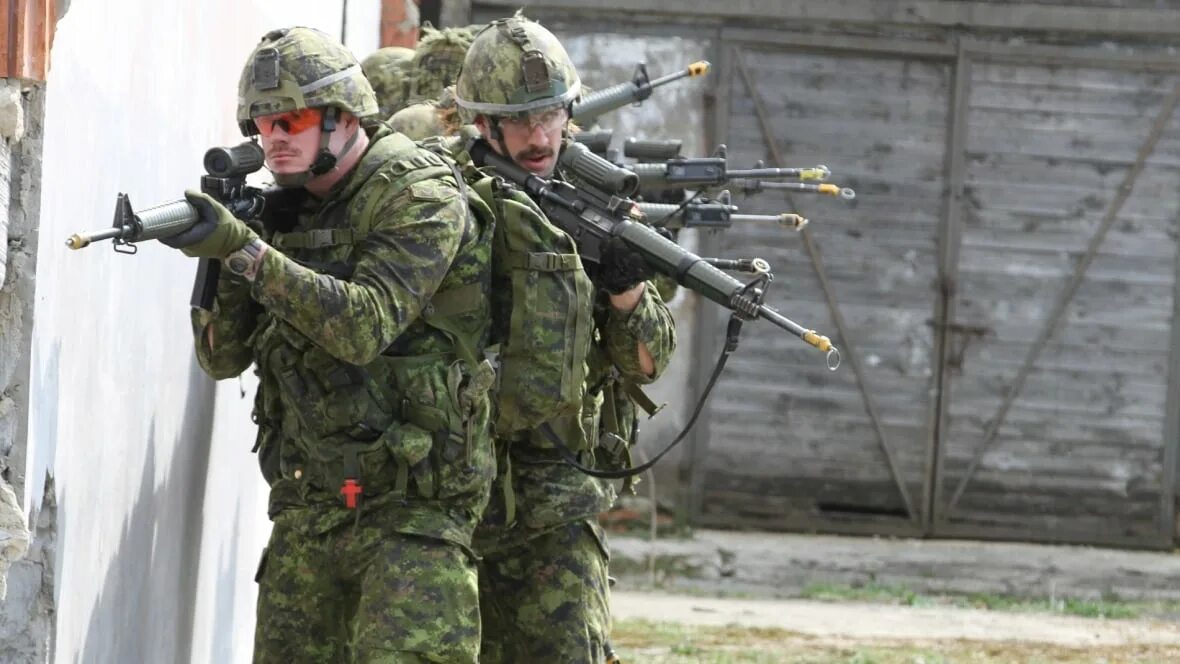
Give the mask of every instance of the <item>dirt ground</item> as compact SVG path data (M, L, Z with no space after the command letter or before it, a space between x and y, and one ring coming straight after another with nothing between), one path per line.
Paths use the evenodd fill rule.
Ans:
M951 607L916 607L850 602L726 599L639 592L615 592L612 601L615 620L613 643L623 662L703 663L898 664L948 664L961 662L995 664L1180 663L1180 623L1154 619L1100 619L1042 613L1010 612Z

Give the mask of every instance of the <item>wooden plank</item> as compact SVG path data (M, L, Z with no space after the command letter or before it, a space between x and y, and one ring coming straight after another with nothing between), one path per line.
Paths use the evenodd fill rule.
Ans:
M56 25L56 0L3 0L0 4L0 34L5 36L4 42L0 47L0 77L39 81L44 81L48 71L50 50Z
M1166 408L1156 389L1146 393L1126 385L1116 377L1113 387L1085 390L1094 384L1085 384L1080 394L1075 394L1077 385L1062 385L1061 381L1041 381L1043 375L1032 370L1040 350L1055 330L1060 330L1061 316L1070 308L1071 300L1080 290L1082 279L1122 204L1130 194L1132 183L1159 139L1164 125L1172 115L1180 88L1176 88L1156 120L1147 140L1138 150L1137 163L1126 176L1114 200L1108 208L1101 226L1089 241L1086 254L1076 266L1064 292L1053 305L1053 310L1010 385L1004 382L998 411L988 419L981 442L972 442L969 460L963 470L955 473L950 463L953 445L949 439L944 445L947 456L944 460L943 476L956 487L947 506L947 512L955 508L968 486L993 450L989 449L998 439L1005 418L1014 410L1032 410L1040 408L1057 414L1066 411L1093 412L1096 400L1109 412L1138 413L1148 418ZM961 381L956 387L956 407L970 407L969 390L973 386L983 387L987 383L977 381ZM1100 477L1096 483L1094 475L1101 472L1101 467L1084 468L1076 490L1085 491L1088 483L1091 488L1103 485ZM1059 473L1036 474L1033 481L1040 487L1072 481ZM1142 329L1146 324L1120 323ZM985 486L972 494L989 493ZM1166 330L1170 320L1159 324ZM1089 284L1093 288L1101 288L1101 284ZM1015 408L1017 394L1021 399ZM991 455L993 465L997 456Z
M0 0L0 34L5 37L4 41L0 46L0 71L0 76L5 78L16 77L19 70L19 62L21 43L18 31L19 19L18 14L21 0Z
M1025 87L1031 93L1050 96L1060 90L1079 89L1094 89L1100 92L1134 97L1145 94L1163 85L1169 74L1145 71L1128 71L1112 66L1107 62L1097 65L1076 64L1068 67L1046 66L1045 62L1022 60L1011 62L998 61L993 58L986 57L986 52L974 50L983 47L984 43L966 37L963 41L969 51L976 56L976 69L973 73L973 82L985 90L995 86ZM1096 49L1074 49L1051 47L1051 52L1058 54L1079 54L1094 53ZM1007 45L1018 53L1027 46ZM1110 49L1100 49L1109 56L1118 56ZM1164 100L1158 97L1155 101L1158 105Z
M880 352L879 368L865 375L874 395L902 396L881 402L882 425L898 445L898 467L922 464L921 425L923 400L917 370L931 363L906 363L898 343L923 344L928 359L934 335L930 285L938 255L928 244L942 214L947 133L926 126L946 122L948 108L930 103L931 94L948 89L952 81L925 65L912 73L847 57L810 58L802 46L797 64L772 52L749 63L766 98L773 132L788 149L794 166L817 158L856 183L859 198L851 205L823 204L822 251L833 259L826 270L850 329L857 329L865 355ZM968 342L964 362L981 381L964 385L966 410L992 411L1002 397L1002 383L1013 376L1056 289L1028 291L1027 282L1063 282L1096 219L1134 160L1117 154L1119 146L1139 147L1126 125L1143 116L1122 86L1157 87L1159 77L1123 69L1118 76L1095 70L1027 76L1017 85L982 82L997 99L972 98L964 113L979 133L964 135L961 263L965 280L979 280L980 293L965 299L959 313L995 325L987 337ZM1028 488L1028 514L1053 505L1056 498L1041 496L1037 469L1049 469L1062 478L1064 499L1082 520L1098 510L1152 515L1159 475L1163 375L1158 362L1168 350L1172 324L1165 305L1175 286L1170 212L1180 160L1169 154L1149 159L1151 170L1142 174L1140 199L1128 202L1066 314L1069 324L1044 346L1047 371L1034 373L1029 401L1013 407L997 443L1002 451L1019 451L1026 470L1011 482ZM882 458L872 452L869 423L854 409L855 385L828 377L808 364L808 351L752 326L745 344L758 350L732 368L741 377L722 381L715 403L710 477L741 459L755 458L764 482L782 481L791 471L847 485L846 475L882 482ZM772 225L750 224L721 236L723 255L762 255L775 264L776 282L770 297L796 319L823 309L801 247ZM750 96L739 85L731 87L730 158L753 161L768 155ZM950 470L961 473L971 440L977 440L985 423L950 407L947 412ZM784 200L765 193L739 200L745 211L770 213L783 209ZM894 290L862 276L883 265L895 267ZM793 504L791 518L811 523L829 518ZM786 375L792 379L777 395L762 387ZM1026 139L1045 148L1041 157L1020 153ZM734 495L726 515L753 510ZM893 103L902 85L911 86L909 106ZM1102 409L1059 402L1087 399L1108 405ZM1019 522L980 526L1019 533ZM1004 498L1017 515L1022 505L1019 492ZM1089 145L1070 144L1070 134L1086 133ZM990 64L983 73L993 79L1002 67ZM858 85L838 86L841 72ZM1006 96L1029 105L1014 111ZM1011 146L990 139L1007 134ZM958 353L958 337L946 352ZM818 204L804 198L809 212Z
M1026 66L1031 62L1048 66L1105 68L1118 71L1173 73L1180 71L1180 61L1165 48L1150 49L1134 44L1117 44L1112 48L1104 48L1082 47L1067 47L1039 44L1018 44L968 39L968 51L978 59L996 62L1007 62Z
M1163 419L1144 420L1138 416L1121 413L1107 414L1093 411L1068 419L1050 420L1030 409L1017 409L998 431L1002 438L1021 435L1031 439L1048 439L1058 436L1069 445L1113 445L1111 454L1121 454L1123 448L1136 447L1160 449L1160 429ZM969 444L969 439L977 438L986 420L976 412L951 413L951 426L948 430L948 444L961 448Z
M1116 492L1125 495L1126 487L1136 483L1157 488L1161 462L1160 450L1138 450L1138 456L1130 456L1132 452L1125 448L1119 448L1127 457L1113 458L1109 455L1096 457L1079 454L1069 459L1049 453L1050 448L1059 449L1066 447L1064 443L1050 446L1047 441L1005 438L994 450L989 450L984 470L992 472L989 481L973 490L974 495L989 494L1018 485L1024 486L1030 491L1047 491L1054 487L1078 488L1082 491L1096 492L1106 483L1114 483L1118 488ZM960 475L969 461L968 455L948 454L946 473ZM1090 488L1086 489L1086 482L1092 482ZM1151 504L1157 496L1153 492ZM1051 475L1046 479L1042 474Z
M933 323L934 361L932 371L932 395L928 417L927 458L924 485L927 518L923 525L925 534L934 534L942 515L942 485L941 476L944 459L943 441L947 425L951 365L955 357L956 331L950 327L956 319L956 294L961 246L966 174L965 151L974 64L960 39L956 45L956 57L950 103L949 124L944 155L947 185L943 206L943 220L938 233L938 276Z
M828 280L820 252L814 244L808 230L804 229L801 236L828 306L828 310L836 329L837 344L841 346L848 365L855 376L863 397L865 411L874 426L877 442L884 455L887 464L906 508L907 518L916 521L921 517L914 506L881 423L875 401L865 384L861 359L842 316L835 294ZM751 75L744 65L744 56L735 51L735 65L742 78L748 95L754 103L753 109L758 120L758 124L765 138L772 162L779 165L785 165L775 132L762 102L762 96Z
M764 46L774 46L796 50L810 54L821 52L836 52L842 54L871 54L904 58L908 60L919 59L951 59L955 53L953 45L939 41L919 41L915 39L902 40L835 34L818 35L775 29L724 27L721 32L723 39L755 47Z
M862 512L890 512L904 519L905 504L899 500L896 488L887 477L845 483L818 480L813 476L803 475L777 482L713 473L705 494L712 501L722 500L729 503L732 509L746 514L757 513L773 514L784 509L796 511L816 511L820 509L836 512L855 512L858 506Z
M559 10L563 12L608 13L619 15L648 14L679 17L683 20L703 19L748 21L754 18L762 25L772 22L798 26L802 24L833 21L848 24L865 24L877 26L886 24L951 27L970 26L987 29L1086 33L1109 35L1174 35L1178 32L1173 11L1158 9L1132 9L1116 10L1098 7L1053 6L1025 4L1006 6L984 1L894 0L830 0L820 3L809 0L733 0L720 4L712 0L680 0L672 4L664 0L476 0L479 7L497 8L506 14L524 6L532 16L535 10Z
M705 462L707 458L710 438L710 414L715 406L707 401L702 407L701 420L690 434L682 468L682 475L687 477L686 493L679 502L686 507L677 517L682 526L698 523L702 513L702 503L706 478ZM733 50L725 40L716 40L721 76L714 77L709 84L715 103L711 121L714 136L726 136L730 112L730 96L726 92L733 80ZM723 312L710 312L704 306L696 308L694 319L695 327L695 356L712 358L717 356L721 348L721 342L713 332L712 319ZM711 369L699 366L693 373L691 383L694 394L703 394L708 385ZM718 239L714 236L700 236L700 250L707 254L714 254Z
M1177 465L1180 461L1180 408L1175 407L1180 401L1180 244L1178 244L1174 261L1174 289L1172 303L1172 336L1170 346L1170 354L1166 366L1168 367L1166 401L1169 405L1164 421L1162 442L1164 449L1162 486L1159 501L1160 511L1158 523L1158 531L1161 538L1170 539L1180 535L1177 531L1175 499L1180 492L1177 482ZM1180 214L1178 214L1174 223L1180 223Z
M912 537L921 536L919 527L906 520L893 517L866 515L845 516L829 515L818 516L810 513L799 514L784 511L768 517L749 517L736 514L730 510L722 510L715 507L710 497L705 497L705 508L700 517L701 526L731 529L746 529L855 535Z

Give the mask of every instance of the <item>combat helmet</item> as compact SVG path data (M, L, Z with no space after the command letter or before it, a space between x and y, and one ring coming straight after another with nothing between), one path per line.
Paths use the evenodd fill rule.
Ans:
M364 59L361 64L364 75L369 81L376 96L381 118L388 118L407 104L410 69L410 64L415 54L414 49L394 46L379 49Z
M463 121L471 123L478 114L494 117L524 115L557 107L568 107L580 96L581 82L572 61L556 37L540 24L518 14L512 17L491 22L477 34L468 50L455 88L455 101L461 112Z
M474 38L473 33L466 28L456 28L434 29L427 24L419 41L410 64L410 91L408 103L438 100L444 88L454 84L463 65L466 53Z
M310 177L328 173L335 165L338 157L328 149L330 135L335 129L341 110L363 119L378 113L376 97L355 56L339 42L321 31L304 27L276 29L265 34L247 60L240 79L237 118L242 133L247 136L257 135L259 131L254 121L256 117L308 108L324 109L319 150L309 170L301 174L275 175L276 182L282 186L302 186ZM340 151L347 153L359 135L359 131Z

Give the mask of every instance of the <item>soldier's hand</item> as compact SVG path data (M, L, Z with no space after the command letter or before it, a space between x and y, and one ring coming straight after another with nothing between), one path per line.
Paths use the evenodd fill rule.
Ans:
M643 256L618 237L613 237L603 245L598 273L595 281L598 286L613 295L621 294L652 278L654 273Z
M259 236L246 223L234 217L230 211L210 196L195 190L185 190L185 197L196 209L199 217L198 221L189 229L179 234L165 238L160 238L160 242L174 248L180 249L186 256L194 257L222 259Z

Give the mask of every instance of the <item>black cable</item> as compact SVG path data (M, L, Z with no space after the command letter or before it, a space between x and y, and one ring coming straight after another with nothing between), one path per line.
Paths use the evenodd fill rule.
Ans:
M640 466L614 471L606 471L587 467L578 462L574 454L547 422L540 425L541 432L556 448L564 461L585 474L602 479L624 479L639 475L650 468L684 439L697 421L710 394L727 362L729 356L737 346L737 340L743 320L735 315L731 315L727 329L727 339L705 389L684 429L664 449Z

